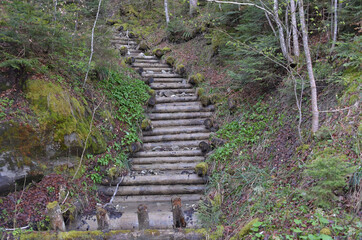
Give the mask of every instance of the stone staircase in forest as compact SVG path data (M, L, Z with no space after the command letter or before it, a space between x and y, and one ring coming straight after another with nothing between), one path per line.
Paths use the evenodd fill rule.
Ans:
M156 92L156 103L153 107L149 107L146 114L152 123L153 131L143 131L143 146L142 150L134 154L130 160L131 164L131 171L128 176L124 177L119 187L113 202L115 213L111 213L109 229L141 229L139 216L146 211L148 213L149 229L172 229L175 223L172 209L171 198L180 198L187 228L197 228L195 209L205 190L205 178L197 175L195 171L195 166L206 159L199 147L200 142L208 141L210 133L204 125L204 120L212 116L213 106L203 107L197 96L193 87L186 79L175 73L171 67L155 56L145 56L142 51L138 50L138 45L135 40L118 34L111 42L118 48L125 46L129 49L126 57L132 57L134 61L131 66L137 70L141 69L143 78L154 78L150 86ZM78 224L77 229L82 230L90 230L97 229L97 221L93 215L82 219ZM112 186L102 186L98 189L110 197L114 194L118 180L113 181Z

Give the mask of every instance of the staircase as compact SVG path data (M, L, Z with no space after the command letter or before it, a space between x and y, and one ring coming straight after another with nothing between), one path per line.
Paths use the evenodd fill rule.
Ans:
M142 150L134 154L131 159L131 172L123 180L118 189L113 204L118 214L111 213L109 229L139 229L139 223L137 211L140 204L146 205L149 218L149 229L172 229L174 226L171 199L176 196L182 199L182 208L188 228L196 228L195 206L202 197L205 189L205 179L197 175L194 170L196 165L206 159L199 147L199 142L208 140L210 134L203 124L205 119L212 116L213 106L203 107L196 95L193 86L187 83L187 79L175 73L171 67L154 56L146 56L139 50L135 40L122 36L117 36L111 41L118 49L125 45L128 49L127 57L133 57L135 61L132 65L135 70L143 69L142 75L145 79L152 77L154 81L150 86L156 93L156 105L149 108L146 115L152 122L153 130L143 132L143 146ZM97 229L97 222L94 215L82 219L77 225L77 230L90 230ZM98 189L110 197L114 193L118 180L112 182L112 186L102 186Z

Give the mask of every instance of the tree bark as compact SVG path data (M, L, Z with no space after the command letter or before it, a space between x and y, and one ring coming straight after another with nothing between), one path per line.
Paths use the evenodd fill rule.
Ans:
M91 52L88 64L88 66L85 78L83 83L83 87L84 89L88 76L92 59L94 52L94 33L97 22L99 15L101 5L102 1L103 0L99 0L98 8L95 21L92 29L91 42Z
M166 0L164 0L164 3L165 13L167 26L168 24L170 20L169 20L168 5L168 1Z
M273 6L274 14L274 18L277 24L279 35L279 39L280 45L283 55L288 62L293 62L293 60L289 54L288 50L287 49L285 41L284 32L281 22L279 18L278 9L278 0L274 0L274 8Z
M306 26L304 13L303 0L299 0L299 9L300 21L303 38L303 44L305 55L307 66L308 74L310 82L311 92L312 117L312 132L314 133L318 131L319 125L319 113L317 99L317 92L315 80L313 70L308 40L308 31Z
M292 28L293 46L293 52L296 57L299 57L300 53L299 47L298 34L297 24L296 17L296 11L297 11L295 2L294 1L296 0L291 0L291 14ZM298 0L297 1L298 3Z
M190 4L190 16L192 17L196 15L197 13L197 0L189 0Z
M333 49L334 49L337 38L338 24L338 0L334 0L334 26L333 35L331 51L333 51Z

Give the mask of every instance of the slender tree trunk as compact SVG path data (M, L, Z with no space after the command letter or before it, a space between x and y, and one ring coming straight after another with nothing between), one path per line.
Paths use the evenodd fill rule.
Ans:
M286 45L288 53L290 53L291 56L291 33L292 31L289 25L289 17L290 5L288 2L287 5L285 13L285 20L286 36Z
M197 0L189 0L190 4L190 16L192 17L196 15L197 11Z
M333 50L335 46L335 44L337 40L338 24L338 0L334 0L334 26L333 35L331 51L333 51Z
M164 3L165 13L167 26L168 24L170 20L169 20L168 5L168 1L166 0L164 0Z
M299 57L300 53L299 46L298 37L298 33L296 17L296 11L297 11L296 7L295 0L291 0L291 14L292 28L293 46L293 52L296 57Z
M310 54L308 39L308 31L306 26L304 13L303 0L299 0L299 9L300 21L303 38L303 44L305 55L307 66L308 74L310 82L311 92L312 117L312 132L314 133L318 131L319 125L319 113L317 99L317 92L315 80L313 71L312 62Z
M103 0L99 0L98 8L95 21L92 29L91 42L91 52L88 64L88 66L85 78L83 83L83 87L84 89L87 80L91 64L92 59L94 52L94 33L97 22L99 15L101 5L102 1Z
M286 46L285 40L284 33L281 21L280 22L278 11L278 0L274 0L274 9L273 7L274 13L274 17L277 24L279 35L279 40L281 48L283 55L286 59L289 62L293 62L293 60L289 54L288 50Z

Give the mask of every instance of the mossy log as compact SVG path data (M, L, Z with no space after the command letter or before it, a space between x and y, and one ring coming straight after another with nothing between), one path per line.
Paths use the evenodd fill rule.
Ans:
M144 131L151 131L152 129L152 123L150 119L143 119L141 125L141 129Z
M153 50L153 54L158 58L160 58L164 55L164 51L162 49L156 48L158 49Z
M205 177L207 175L208 169L208 164L205 162L200 162L202 163L198 163L195 168L195 170L196 174L200 177Z
M184 65L181 64L177 66L175 72L180 75L183 76L187 75L186 74L186 69Z
M205 128L207 129L211 129L213 126L213 120L209 118L207 119L205 119L204 124Z
M142 151L142 144L139 142L133 142L129 147L130 153L133 154L140 151L141 149Z
M125 46L121 46L123 47L120 47L119 51L121 55L121 56L125 56L128 52L128 48Z
M174 58L170 56L166 58L166 63L171 66L174 67L176 62L175 58Z
M210 146L207 142L203 141L199 143L199 146L201 150L203 153L207 153L210 149Z
M156 105L156 97L155 96L151 96L148 101L148 103L147 101L148 106L153 107Z
M225 140L220 138L214 137L211 139L211 145L214 147L218 147L223 146L226 142Z
M198 86L203 82L205 81L205 76L204 78L203 74L199 73L196 74L191 76L190 77L188 81L189 83L193 85Z
M145 41L141 41L139 44L139 48L138 49L142 51L147 51L149 48L146 42Z

